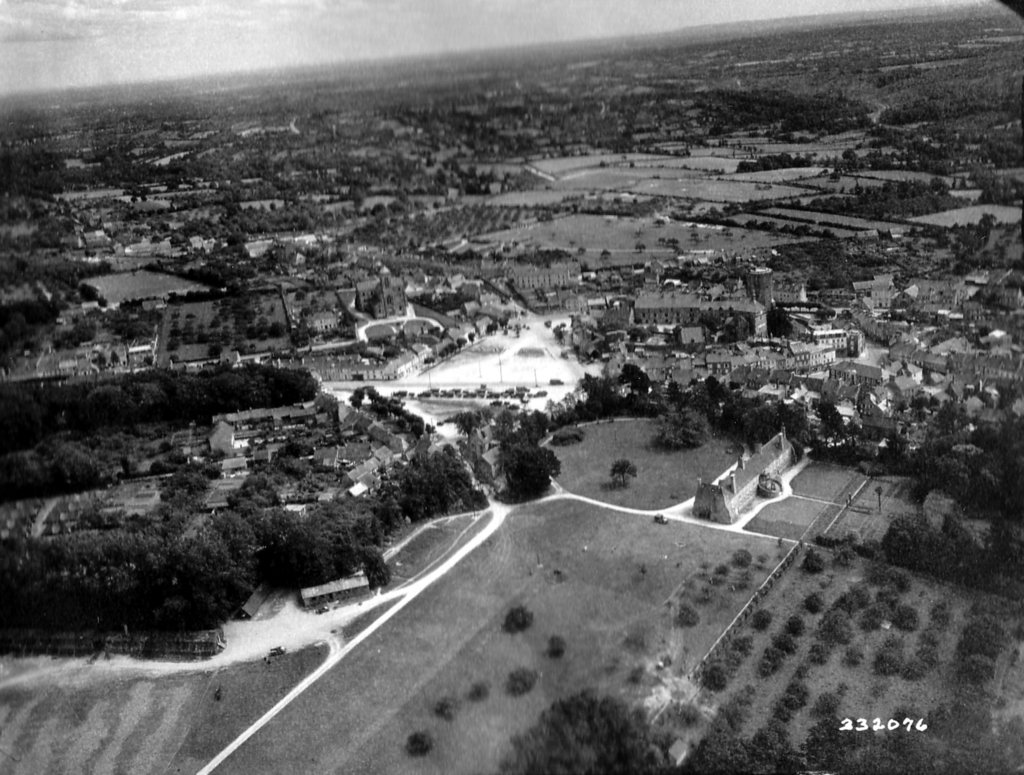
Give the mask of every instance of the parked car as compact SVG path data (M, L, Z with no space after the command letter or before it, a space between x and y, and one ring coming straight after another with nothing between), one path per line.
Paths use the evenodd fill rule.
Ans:
M285 653L285 649L279 646L278 647L274 647L270 649L269 654L270 657L283 656Z
M667 525L669 520L665 515L661 514L657 514L654 518L654 523L662 525Z

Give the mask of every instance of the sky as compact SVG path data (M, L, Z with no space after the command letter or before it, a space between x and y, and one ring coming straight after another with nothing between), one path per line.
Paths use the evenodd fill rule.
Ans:
M298 65L328 63L662 32L702 25L843 12L884 12L899 8L945 7L968 4L996 6L993 0L681 0L0 0L0 94L197 76Z

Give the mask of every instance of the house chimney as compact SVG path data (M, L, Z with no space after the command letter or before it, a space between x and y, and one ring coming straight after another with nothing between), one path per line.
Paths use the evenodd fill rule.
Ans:
M736 479L736 475L735 471L730 475L730 480L733 496L737 493Z
M744 453L741 451L739 455L737 466L738 470L743 470L745 467Z

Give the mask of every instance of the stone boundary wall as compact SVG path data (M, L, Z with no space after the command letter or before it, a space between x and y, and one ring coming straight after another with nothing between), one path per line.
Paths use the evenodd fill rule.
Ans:
M185 661L209 659L224 649L225 643L222 628L212 630L181 632L140 631L128 634L113 632L66 632L24 629L0 629L0 653L16 656L43 655L70 657L89 656L101 653L132 656L137 658Z
M699 685L705 669L713 657L716 649L729 644L738 624L742 624L759 606L761 602L779 579L795 563L803 543L794 543L790 550L772 572L758 588L745 605L710 648L704 656L691 671L690 678L695 685Z

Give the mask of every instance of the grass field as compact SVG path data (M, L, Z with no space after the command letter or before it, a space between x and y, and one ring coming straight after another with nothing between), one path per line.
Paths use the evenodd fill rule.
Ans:
M760 584L778 550L774 541L676 523L657 527L647 519L565 500L518 508L489 540L371 637L223 764L222 772L307 771L460 773L494 771L512 735L529 727L552 701L588 686L638 700L648 697L663 679L685 673L707 649L749 596L749 590L730 590L724 582L712 587L695 628L673 629L669 601L700 587L699 576L741 547L764 559L763 568L752 568L751 585ZM508 672L521 665L540 673L534 690L519 698L509 697L503 687ZM533 627L518 635L505 634L500 626L508 610L519 603L534 613ZM405 739L416 730L427 730L436 741L433 752L415 760L404 752ZM443 696L457 699L459 709L451 722L434 716L433 707ZM568 648L560 660L546 656L547 639L556 633L565 639ZM487 682L490 696L475 703L466 694L475 682ZM654 669L653 661L669 655L674 660L669 671Z
M917 223L947 227L958 225L966 225L978 223L985 214L992 215L998 223L1019 223L1021 219L1021 211L1019 207L1015 207L995 205L974 205L949 211L911 218L912 222Z
M262 662L241 664L212 673L178 673L162 677L141 676L136 672L122 675L97 672L104 666L89 667L77 661L56 680L0 689L0 746L4 754L0 771L14 775L36 775L40 773L153 773L194 772L322 661L326 649L317 647L286 655L266 664ZM168 766L172 760L189 764L179 770ZM213 695L220 686L223 698L218 702Z
M593 254L584 261L596 269L594 258L604 250L614 253L636 253L638 243L642 244L647 255L675 256L680 252L693 249L711 250L772 247L787 241L784 237L741 228L721 229L700 228L680 222L657 224L653 218L642 218L587 215L573 215L539 223L520 229L507 229L478 236L480 240L486 242L518 242L522 247L555 248L574 250L581 247ZM671 239L678 240L678 247L666 243ZM723 184L724 185L741 185L753 188L754 184Z
M810 498L833 502L844 502L847 495L852 493L866 478L857 471L845 467L815 462L808 466L795 477L791 484L794 494Z
M729 442L713 439L699 449L669 452L653 447L651 443L656 431L656 423L648 420L630 420L584 426L585 439L579 444L552 448L562 465L558 482L570 492L617 505L643 509L659 509L680 503L696 495L698 476L707 479L717 478L734 462L739 448ZM611 487L610 471L613 461L626 457L637 466L637 478L629 480L627 488Z
M114 306L134 299L157 298L164 298L173 293L199 292L209 290L208 286L162 273L141 270L136 272L106 275L90 278L86 283L97 291L101 297Z
M487 523L482 519L474 526L472 516L467 515L455 518L436 520L400 549L389 562L392 572L392 584L411 578L467 540Z
M818 501L795 497L790 497L779 503L771 504L760 511L755 518L748 523L745 529L755 532L778 536L795 540L799 540L807 529L822 513L835 507Z

